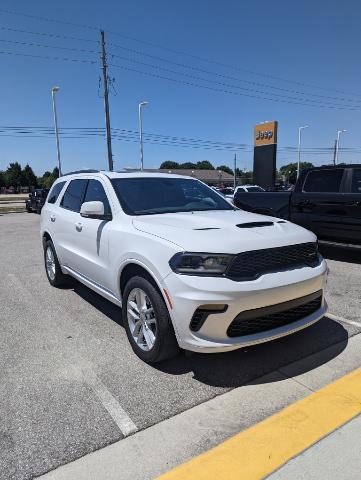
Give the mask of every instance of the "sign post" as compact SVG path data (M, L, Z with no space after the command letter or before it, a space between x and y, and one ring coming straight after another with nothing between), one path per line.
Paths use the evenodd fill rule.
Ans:
M254 158L253 175L254 183L264 188L273 187L275 183L276 175L276 161L277 145L278 121L271 121L262 123L255 126L254 131Z

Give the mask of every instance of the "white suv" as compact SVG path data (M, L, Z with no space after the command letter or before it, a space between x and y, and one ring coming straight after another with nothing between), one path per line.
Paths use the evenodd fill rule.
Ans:
M299 330L319 320L326 312L324 294L327 266L317 250L317 241L314 234L287 221L238 210L216 192L194 178L165 174L82 171L61 177L54 183L41 214L41 233L47 277L52 286L59 286L70 275L122 308L123 323L134 352L146 362L158 362L176 354L179 348L200 352L221 352L278 338Z

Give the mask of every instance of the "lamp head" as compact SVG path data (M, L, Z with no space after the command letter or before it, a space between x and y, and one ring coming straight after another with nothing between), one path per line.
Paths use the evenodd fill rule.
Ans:
M51 90L52 93L55 93L59 91L60 89L60 87L56 86L54 86Z

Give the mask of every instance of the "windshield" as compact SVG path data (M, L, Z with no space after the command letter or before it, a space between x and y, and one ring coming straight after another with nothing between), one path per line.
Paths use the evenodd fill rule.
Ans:
M111 181L123 209L128 215L144 215L196 211L219 210L235 210L232 206L218 194L213 190L198 180L166 177L146 177L140 178L120 178L112 179Z

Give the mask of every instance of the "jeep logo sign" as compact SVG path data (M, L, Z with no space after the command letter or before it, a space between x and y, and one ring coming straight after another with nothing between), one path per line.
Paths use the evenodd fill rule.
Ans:
M271 139L273 136L273 131L271 130L267 130L265 131L257 131L256 134L256 140L263 139Z
M262 146L266 145L277 144L277 133L278 121L269 121L256 125L254 128L254 146Z

